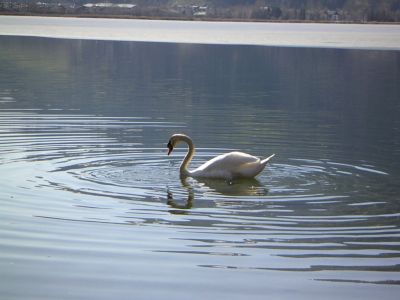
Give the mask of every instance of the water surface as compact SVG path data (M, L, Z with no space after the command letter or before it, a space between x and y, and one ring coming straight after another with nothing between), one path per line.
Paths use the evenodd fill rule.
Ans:
M259 45L299 47L311 47L365 49L383 49L400 50L400 24L348 24L338 23L334 24L296 23L242 22L177 21L167 20L114 19L94 18L73 18L25 16L0 16L0 35L29 36L82 39L133 41L212 44Z
M141 299L225 297L230 299L301 298L346 299L369 298L398 299L400 278L400 186L399 51L379 51L149 43L50 39L18 37L0 37L0 270L0 292L6 299L111 299L133 297ZM218 154L237 149L262 157L276 152L273 162L256 180L216 181L179 180L178 169L186 149L178 148L171 157L166 157L166 145L170 134L183 131L192 137L197 147L193 167Z

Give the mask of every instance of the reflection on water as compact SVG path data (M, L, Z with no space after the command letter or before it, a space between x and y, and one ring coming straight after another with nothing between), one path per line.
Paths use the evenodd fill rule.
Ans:
M55 40L1 37L0 50L0 220L0 293L8 299L40 298L45 299L110 299L131 297L133 293L140 298L187 298L188 293L195 298L225 296L231 299L264 299L268 293L280 299L309 298L340 299L354 297L396 299L400 282L399 129L399 52L187 45ZM262 174L253 180L232 181L179 178L179 167L184 149L179 149L170 157L166 157L165 140L174 132L186 132L196 139L197 153L192 163L194 167L219 154L238 149L259 156L277 152L276 157Z
M250 179L237 179L233 181L228 181L221 179L212 179L202 178L192 179L185 177L181 177L181 183L183 188L187 190L187 200L183 205L179 204L174 200L173 193L169 189L167 193L167 204L174 208L187 209L192 209L195 198L195 189L198 189L202 195L208 194L209 195L215 194L217 196L237 196L235 197L244 196L266 196L269 190L258 180L254 178Z
M218 194L229 196L266 196L268 192L267 187L264 187L262 183L258 180L254 178L252 179L237 179L232 181L216 180L202 178L198 179L199 183L203 186L209 188L211 193L214 192Z

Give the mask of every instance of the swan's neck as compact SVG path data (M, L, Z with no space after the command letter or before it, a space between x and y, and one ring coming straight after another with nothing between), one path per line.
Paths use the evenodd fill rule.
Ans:
M195 152L194 145L192 141L189 137L183 135L181 139L184 143L185 141L188 145L188 151L182 162L181 166L180 167L180 172L181 176L188 176L192 173L187 169L189 164L193 157Z

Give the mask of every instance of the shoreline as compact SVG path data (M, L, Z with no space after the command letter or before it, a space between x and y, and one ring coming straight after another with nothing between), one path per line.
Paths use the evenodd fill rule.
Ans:
M374 24L289 22L240 22L228 20L193 20L195 21L139 18L104 18L61 16L32 16L0 15L0 35L15 36L31 36L53 38L102 40L180 43L201 44L250 45L286 47L333 48L346 49L395 50L400 50L400 24Z
M59 18L77 18L110 19L144 20L173 21L214 22L223 22L246 23L276 23L280 24L285 23L294 24L292 23L307 24L345 24L368 25L400 25L400 22L383 22L369 21L365 22L357 21L346 21L312 20L299 20L293 19L289 20L269 19L249 19L227 18L196 17L168 17L146 16L123 15L101 14L47 14L16 12L6 12L0 12L0 16L40 17Z

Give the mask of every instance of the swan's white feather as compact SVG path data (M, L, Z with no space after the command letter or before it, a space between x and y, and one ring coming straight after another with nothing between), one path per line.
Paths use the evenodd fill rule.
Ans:
M246 178L255 176L263 170L266 164L261 164L261 160L254 156L245 153L234 151L236 152L232 152L220 155L208 161L196 169L190 172L191 176L199 177L218 178L231 179L239 177L244 177Z
M274 155L272 155L267 158L262 160L257 157L241 152L235 151L220 155L208 161L196 169L191 171L187 169L187 167L195 153L193 141L187 135L181 134L173 134L171 137L167 145L168 149L168 156L176 145L182 142L188 143L189 149L180 167L181 176L187 176L207 178L217 178L230 180L236 178L252 178L258 175L265 167L268 162Z

